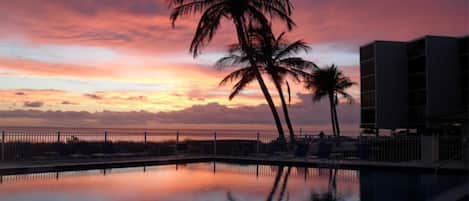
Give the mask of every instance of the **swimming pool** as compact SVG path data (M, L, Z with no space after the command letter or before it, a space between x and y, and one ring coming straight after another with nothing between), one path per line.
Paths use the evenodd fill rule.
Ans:
M0 177L0 201L7 201L177 201L216 201L220 200L237 201L252 201L279 200L302 201L336 200L351 201L386 200L417 201L430 200L452 189L456 189L468 180L467 176L454 174L436 175L425 173L379 170L353 170L322 168L294 167L263 165L244 165L209 162L205 163L197 163L110 169L91 170L85 171L53 172L17 175L5 175Z

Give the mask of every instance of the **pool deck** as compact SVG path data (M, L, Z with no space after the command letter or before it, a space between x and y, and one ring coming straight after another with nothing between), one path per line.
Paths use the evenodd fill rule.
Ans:
M296 158L291 156L215 156L211 155L197 156L177 155L179 156L141 157L113 158L96 158L80 159L54 160L18 161L0 162L0 175L5 175L44 172L59 171L69 171L95 169L115 168L172 164L181 163L208 162L225 162L230 163L253 164L281 165L290 166L301 166L348 169L361 169L365 168L378 169L389 169L393 170L400 169L408 171L411 170L419 171L460 173L469 174L469 168L464 163L455 161L436 163L427 163L420 161L394 162L372 161L337 159Z

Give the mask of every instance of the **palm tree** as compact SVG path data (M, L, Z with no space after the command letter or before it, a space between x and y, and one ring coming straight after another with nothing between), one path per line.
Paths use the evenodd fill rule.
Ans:
M173 10L170 17L174 26L177 19L182 16L189 16L198 13L202 14L198 24L197 29L191 44L190 49L194 57L198 55L203 47L210 42L218 29L222 18L230 19L234 24L236 29L238 41L242 48L249 56L249 62L253 68L257 65L253 57L253 51L251 47L246 30L247 24L255 24L264 27L270 27L269 21L265 16L265 14L279 19L284 22L290 31L295 24L290 18L292 6L289 0L169 0ZM266 85L259 71L254 68L253 72L256 79L272 112L278 131L280 140L285 144L285 137L278 113L274 103Z
M313 90L313 101L315 102L320 100L325 97L327 97L329 101L330 105L330 109L332 125L334 136L340 136L340 131L336 108L338 104L338 96L341 96L346 99L349 103L353 103L353 97L345 91L347 89L357 83L351 81L351 79L343 75L342 71L338 69L336 65L332 65L325 68L322 68L314 71L310 74L305 76L306 84L306 88Z
M317 68L313 62L307 61L299 57L292 56L302 51L306 52L310 49L303 40L298 40L291 43L284 39L285 33L283 32L277 37L274 36L270 29L249 27L249 38L253 46L255 54L255 59L258 68L265 72L273 82L276 88L280 98L285 120L289 131L291 145L295 143L294 130L289 116L287 104L282 87L286 84L288 93L289 100L291 100L290 87L285 77L289 76L293 77L295 81L300 81L299 77L304 74L304 70ZM229 81L239 80L233 88L233 92L230 96L230 99L237 95L248 83L253 80L253 73L249 69L248 56L239 45L235 44L230 46L229 55L218 60L216 64L218 68L228 67L238 65L245 65L241 70L234 72L223 79L221 83L222 85Z

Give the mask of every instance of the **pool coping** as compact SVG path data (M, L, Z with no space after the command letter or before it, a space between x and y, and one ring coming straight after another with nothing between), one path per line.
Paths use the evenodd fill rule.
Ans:
M211 155L201 156L195 156L179 155L175 156L128 158L103 158L72 160L38 161L0 162L0 175L24 174L33 173L63 171L72 171L98 169L117 168L174 164L204 162L216 162L246 164L279 165L286 166L296 166L318 168L358 169L367 169L398 170L426 172L469 174L469 169L462 163L454 164L438 167L438 164L430 163L425 163L420 161L400 162L390 162L370 161L350 160L314 159L298 158L283 156L215 156Z

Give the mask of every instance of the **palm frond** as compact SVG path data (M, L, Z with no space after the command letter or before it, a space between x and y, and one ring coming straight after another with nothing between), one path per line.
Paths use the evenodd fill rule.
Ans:
M222 79L219 84L221 86L223 86L227 84L228 83L234 82L234 81L242 79L243 76L249 76L254 72L250 72L253 71L253 68L249 66L250 67L245 67L234 71L229 74Z
M211 7L204 12L200 20L195 34L190 46L190 51L195 58L199 54L201 49L205 46L205 44L211 41L218 28L220 24L221 19L224 14L223 10L226 9L222 3Z
M254 73L250 72L249 74L245 74L233 87L233 89L230 95L229 96L229 100L231 100L241 92L249 83L253 81L256 77Z
M228 67L232 67L238 65L244 65L248 63L248 59L247 57L233 54L230 54L230 55L223 57L216 61L215 65L213 66L218 69L222 69Z
M355 103L355 100L352 95L349 94L344 91L340 90L341 91L337 91L338 94L342 96L342 98L346 99L347 101L347 103L351 104Z
M186 1L188 0L173 0L169 1L169 6L174 6L174 7L170 15L170 19L174 28L176 20L180 17L192 15L203 12L204 10L221 1L222 0L193 0L189 2Z
M298 40L294 42L279 50L279 51L275 56L275 60L281 59L281 58L296 54L300 53L301 51L306 52L307 52L311 49L310 48L305 42L301 40Z
M278 63L291 67L298 69L304 70L311 69L318 69L319 67L313 62L302 59L304 58L298 57L290 57L286 58L278 60Z

